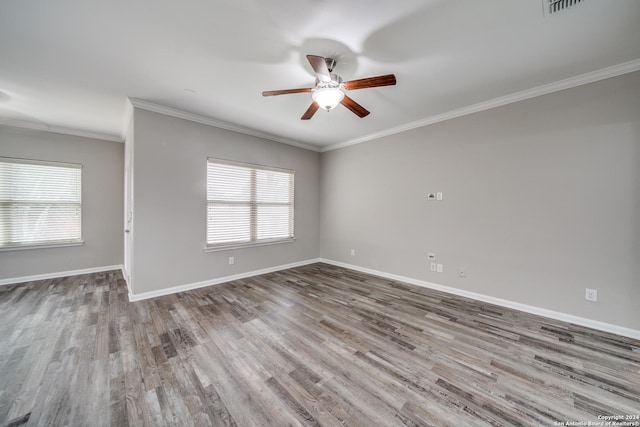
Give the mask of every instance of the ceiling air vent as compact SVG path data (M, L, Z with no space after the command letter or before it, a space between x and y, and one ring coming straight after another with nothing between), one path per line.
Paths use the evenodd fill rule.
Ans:
M545 10L547 14L552 14L569 8L582 2L584 0L543 0L545 5Z

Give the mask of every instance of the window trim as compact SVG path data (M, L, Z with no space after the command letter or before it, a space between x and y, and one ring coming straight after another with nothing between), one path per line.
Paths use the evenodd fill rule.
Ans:
M42 249L57 248L66 247L81 246L85 244L84 240L80 240L78 241L58 243L49 243L51 244L43 243L39 243L11 246L4 246L0 247L0 252L9 251L27 250L36 249Z
M295 242L296 238L294 236L293 238L266 240L258 242L254 242L233 244L212 246L204 246L204 252L216 252L229 250L246 248L251 247L255 247L275 245Z
M295 242L295 170L275 167L245 162L234 161L212 157L207 157L206 163L207 169L207 173L205 179L205 243L203 248L205 252L215 252L252 247L264 246ZM260 170L277 172L290 174L293 181L293 197L291 203L292 214L291 219L291 225L293 232L291 237L268 239L255 240L247 242L236 242L217 244L207 244L208 231L206 214L209 204L206 183L208 179L208 167L210 163L248 168L256 170ZM252 235L255 230L253 230L253 222L255 219L252 214ZM252 183L252 192L255 192L255 188Z
M22 164L40 166L44 166L61 167L80 170L80 191L78 204L80 208L79 239L74 239L51 241L35 241L22 244L0 245L0 252L22 250L43 249L78 246L84 245L83 234L83 222L82 209L83 205L82 196L82 185L83 165L78 163L73 163L41 160L9 157L0 157L0 161L7 163Z

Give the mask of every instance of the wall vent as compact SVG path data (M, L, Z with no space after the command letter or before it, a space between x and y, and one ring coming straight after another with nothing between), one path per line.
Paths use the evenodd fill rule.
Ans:
M547 14L551 14L556 13L569 8L582 2L584 0L543 0L545 6L545 10Z

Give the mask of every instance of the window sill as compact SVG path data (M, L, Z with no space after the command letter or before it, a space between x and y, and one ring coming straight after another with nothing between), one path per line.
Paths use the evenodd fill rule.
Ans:
M84 245L84 241L79 241L77 242L56 243L46 244L27 245L17 246L10 246L0 247L0 252L5 251L30 250L31 249L42 249L55 248L66 247L79 246Z
M297 239L293 238L288 239L269 241L260 242L244 243L219 246L205 247L204 250L206 252L216 252L230 250L246 248L272 245L288 243L293 243Z

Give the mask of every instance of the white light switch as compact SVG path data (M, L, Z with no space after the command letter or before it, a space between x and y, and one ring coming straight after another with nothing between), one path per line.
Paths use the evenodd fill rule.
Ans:
M440 201L443 200L443 193L441 192L437 192L436 195L436 200Z
M443 271L443 264L437 264L437 272L442 273Z
M433 272L437 271L436 270L436 263L431 263L430 266L430 270Z
M235 261L234 257L229 257L228 260L229 265L233 265L235 262Z

